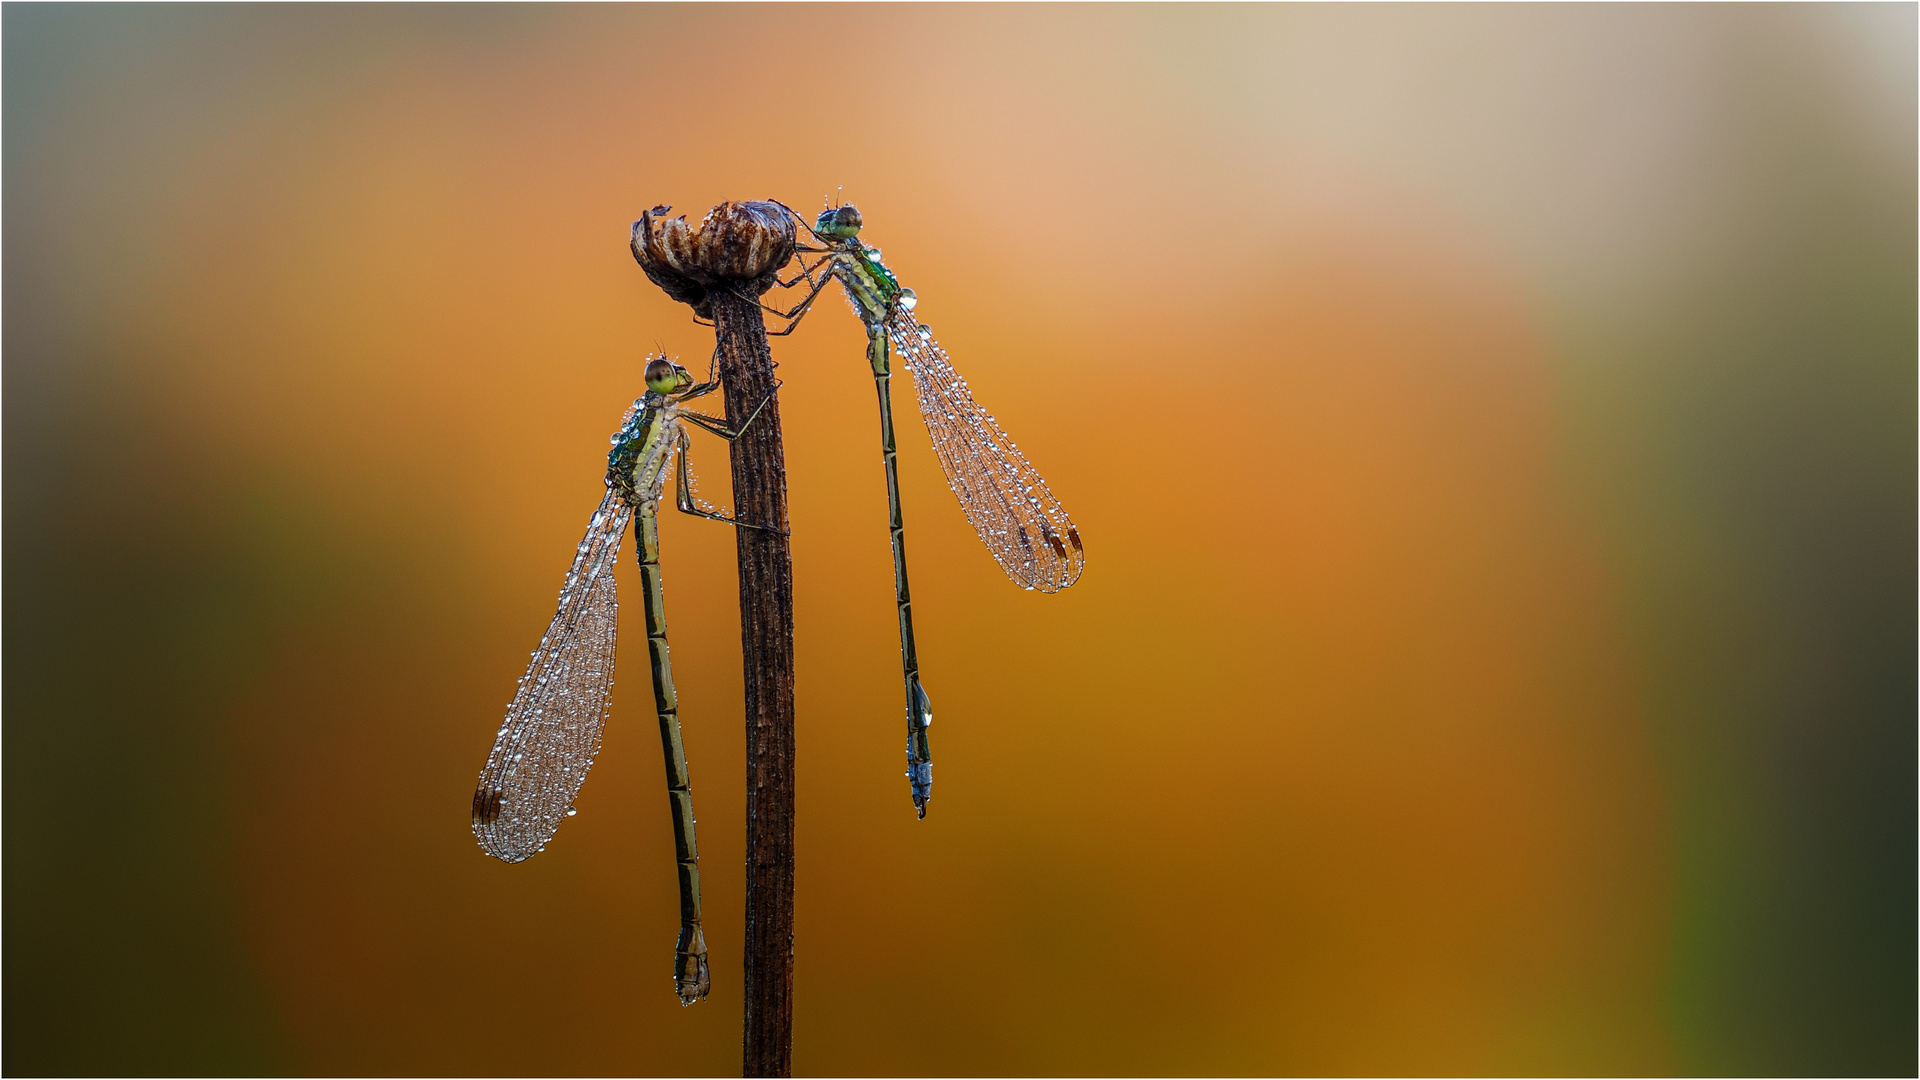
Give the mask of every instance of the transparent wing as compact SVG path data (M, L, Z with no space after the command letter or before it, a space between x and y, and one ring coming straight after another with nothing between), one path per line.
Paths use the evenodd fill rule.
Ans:
M519 862L541 851L567 815L600 746L614 674L618 603L613 570L632 510L610 491L594 513L562 588L557 611L517 689L479 779L473 802L473 831L484 851L507 862Z
M1075 584L1084 566L1083 544L1068 514L1027 459L975 399L929 331L896 306L889 317L888 335L893 349L913 376L918 404L944 472L968 520L1010 579L1025 588L1051 593Z

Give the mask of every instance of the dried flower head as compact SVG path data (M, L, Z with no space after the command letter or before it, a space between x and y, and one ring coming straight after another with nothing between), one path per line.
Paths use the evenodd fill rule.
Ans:
M776 203L760 201L728 202L715 206L697 226L690 226L684 216L665 217L671 207L660 205L644 213L632 226L630 250L649 278L672 298L693 306L697 315L711 318L711 288L739 288L755 297L772 287L776 273L793 258L796 226L787 210Z

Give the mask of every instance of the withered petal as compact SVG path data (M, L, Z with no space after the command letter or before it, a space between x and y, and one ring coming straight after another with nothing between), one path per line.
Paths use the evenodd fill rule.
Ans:
M637 262L649 278L672 299L693 306L697 314L710 318L710 304L705 286L677 270L662 257L656 237L655 214L669 209L663 206L643 213L633 224L631 230L630 249Z

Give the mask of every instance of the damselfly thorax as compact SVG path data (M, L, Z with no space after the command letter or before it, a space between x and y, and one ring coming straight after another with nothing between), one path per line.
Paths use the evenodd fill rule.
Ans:
M893 274L867 252L858 240L850 240L831 257L830 273L848 290L850 300L865 322L874 322L876 314L884 312L892 307L902 290Z
M636 508L655 506L663 494L669 460L686 436L679 417L680 410L668 396L651 392L636 400L621 428L613 437L613 447L609 455L607 482L610 489L628 506Z
M650 511L663 496L670 461L679 454L683 465L689 439L685 424L692 423L719 434L726 430L719 420L684 405L684 401L710 393L717 385L711 382L695 384L684 369L674 365L671 370L649 369L649 392L635 401L611 441L606 482L610 490L636 512Z

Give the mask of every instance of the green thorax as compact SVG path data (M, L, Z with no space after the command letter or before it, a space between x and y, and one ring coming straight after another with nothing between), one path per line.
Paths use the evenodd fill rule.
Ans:
M657 498L664 478L663 470L668 455L662 451L666 433L664 406L668 403L668 398L650 390L645 396L637 400L619 430L613 437L608 459L607 486L631 508L638 510L650 507Z
M833 270L845 285L850 296L859 309L863 320L869 323L883 323L892 304L902 291L894 274L880 261L878 249L869 248L855 240L850 240L834 260Z

